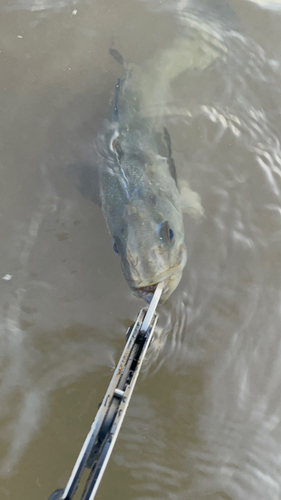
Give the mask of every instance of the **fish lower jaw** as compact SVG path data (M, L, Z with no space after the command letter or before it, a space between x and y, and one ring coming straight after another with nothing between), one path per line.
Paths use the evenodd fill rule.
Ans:
M146 302L150 303L154 294L157 284L152 285L143 287L135 287L131 289L133 289L133 293L136 297L140 298L139 297L143 298Z
M168 278L164 280L160 280L156 283L152 285L146 286L136 287L132 287L133 293L136 297L141 298L144 300L148 303L150 303L152 299L157 286L160 282L165 284L164 285L160 301L160 304L164 302L170 294L169 291L169 284L170 278Z
M156 288L159 283L163 283L164 285L160 301L160 304L165 302L171 294L175 289L180 281L182 274L182 270L177 273L171 275L165 279L160 279L155 283L151 285L143 286L131 286L134 295L145 300L148 303L150 303L153 297Z

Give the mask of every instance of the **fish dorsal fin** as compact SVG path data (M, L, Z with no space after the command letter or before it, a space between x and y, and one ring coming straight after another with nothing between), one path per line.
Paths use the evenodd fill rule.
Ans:
M113 120L114 122L118 122L119 116L119 109L118 105L120 89L121 81L119 77L118 79L115 88L114 102L113 115Z
M158 154L163 157L166 158L170 158L172 153L171 148L171 143L170 136L167 129L165 127L158 129L158 126L154 131L154 137Z
M171 141L169 133L166 127L163 127L162 130L158 131L155 132L155 140L157 148L158 154L163 157L167 159L167 161L170 173L176 184L177 186L177 177L176 170L173 158L172 159L172 154Z

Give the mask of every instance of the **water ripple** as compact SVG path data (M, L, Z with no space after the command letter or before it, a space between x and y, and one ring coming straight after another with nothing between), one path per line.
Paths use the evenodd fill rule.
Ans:
M17 10L28 10L32 12L41 11L52 9L57 12L68 6L76 5L80 0L9 0L6 5L5 10L9 12Z
M280 303L281 274L279 270L281 231L281 153L278 129L281 102L280 87L281 79L279 63L269 59L262 48L239 33L230 30L224 33L224 41L227 51L203 72L207 84L200 86L200 78L196 72L183 76L163 113L172 138L175 161L179 172L200 195L206 217L199 224L189 219L185 221L188 260L182 284L161 311L158 330L147 357L143 382L145 391L149 380L165 386L165 399L169 400L170 412L157 412L157 400L155 406L156 429L149 424L146 435L150 436L155 432L162 437L162 446L169 438L185 455L178 458L173 447L169 448L178 483L175 495L172 488L159 490L164 477L173 477L174 469L164 470L167 449L163 450L155 443L150 448L159 472L149 472L143 461L133 486L141 498L157 498L160 490L162 498L231 499L278 500L281 493L280 467L281 411L279 396L281 380ZM186 13L180 16L183 22L190 14ZM180 474L185 468L186 477Z

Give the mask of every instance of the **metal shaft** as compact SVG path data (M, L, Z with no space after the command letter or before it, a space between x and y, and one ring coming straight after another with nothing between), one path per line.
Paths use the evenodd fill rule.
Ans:
M129 337L106 393L77 459L65 489L57 490L48 500L72 500L78 488L81 477L86 468L90 470L86 484L80 500L94 500L97 491L104 473L122 424L147 350L152 338L158 317L155 312L163 291L164 283L159 283L156 289L148 310L142 309L135 322L129 330Z

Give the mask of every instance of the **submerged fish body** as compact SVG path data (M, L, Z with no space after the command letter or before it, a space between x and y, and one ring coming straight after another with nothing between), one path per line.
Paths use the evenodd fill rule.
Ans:
M190 27L188 37L176 39L171 47L159 52L141 67L125 63L123 57L115 50L110 50L111 55L124 67L125 76L117 82L113 104L109 119L105 121L104 127L97 141L95 164L70 165L66 170L67 175L76 188L85 196L102 207L113 244L114 251L119 254L124 275L134 293L149 302L158 283L165 282L160 302L164 302L178 285L186 262L186 250L184 239L183 212L187 212L196 219L202 218L204 212L199 195L190 188L188 182L184 180L178 181L172 156L170 136L163 124L163 118L167 112L172 82L187 70L202 71L213 63L226 48L217 41L212 39L212 43L195 28Z
M134 293L150 302L157 284L164 281L165 285L162 297L162 303L166 300L179 283L186 260L186 252L181 199L177 184L176 172L171 153L170 137L166 129L152 119L142 114L142 95L136 67L128 65L123 79L117 82L112 121L107 121L99 141L100 160L99 164L101 199L102 207L112 239L115 252L119 254L124 275Z

